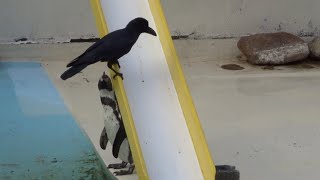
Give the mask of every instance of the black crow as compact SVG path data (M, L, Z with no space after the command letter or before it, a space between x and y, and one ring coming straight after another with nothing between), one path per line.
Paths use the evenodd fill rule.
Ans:
M99 61L104 62L108 62L107 66L116 73L113 78L120 76L123 80L123 75L112 68L112 64L116 64L120 67L118 60L120 58L124 55L128 53L139 37L141 33L147 33L152 35L157 36L156 32L151 28L150 28L146 19L139 17L129 22L125 28L114 31L108 34L89 47L85 52L70 62L66 67L71 67L61 75L61 79L65 80L75 75L88 66L95 63Z

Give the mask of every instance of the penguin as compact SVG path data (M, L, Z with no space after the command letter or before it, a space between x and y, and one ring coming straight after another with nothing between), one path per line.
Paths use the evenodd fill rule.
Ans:
M98 87L100 94L100 98L104 111L103 115L104 119L104 127L101 133L100 140L100 147L105 151L108 141L112 146L112 152L114 157L122 160L122 163L113 164L109 164L107 168L120 169L124 169L129 163L129 168L126 170L120 170L113 173L117 176L120 175L127 175L132 174L135 168L130 147L120 112L115 93L112 86L111 80L104 72L100 79L99 78Z

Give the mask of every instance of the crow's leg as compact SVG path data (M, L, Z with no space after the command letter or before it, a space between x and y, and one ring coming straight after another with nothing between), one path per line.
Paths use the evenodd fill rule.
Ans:
M118 60L116 60L115 64L117 64L120 70L121 67Z
M125 168L128 163L123 161L122 163L109 164L107 168L120 169Z
M135 168L135 165L133 164L131 164L128 169L129 170L122 170L114 172L115 175L118 176L124 175L128 175L132 174Z
M123 74L118 72L117 71L113 69L112 65L115 64L113 62L109 61L107 65L111 70L115 72L115 75L112 77L115 78L116 76L120 76L122 79L123 81Z

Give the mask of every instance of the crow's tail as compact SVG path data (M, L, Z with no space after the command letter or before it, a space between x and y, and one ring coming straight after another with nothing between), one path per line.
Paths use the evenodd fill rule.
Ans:
M78 73L89 65L85 64L81 64L83 65L74 66L65 71L60 77L62 80L65 80L73 76Z

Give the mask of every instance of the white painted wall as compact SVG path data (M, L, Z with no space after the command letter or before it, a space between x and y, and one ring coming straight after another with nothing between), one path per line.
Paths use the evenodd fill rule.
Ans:
M163 7L169 24L172 35L185 35L193 33L195 37L235 37L249 33L266 32L270 32L280 30L302 35L320 35L320 12L318 9L320 6L320 0L309 0L305 1L297 0L162 0ZM90 7L89 0L14 0L1 0L0 13L0 41L11 41L16 38L25 37L35 40L47 40L51 38L63 40L73 38L89 38L97 35L96 29L92 13Z

